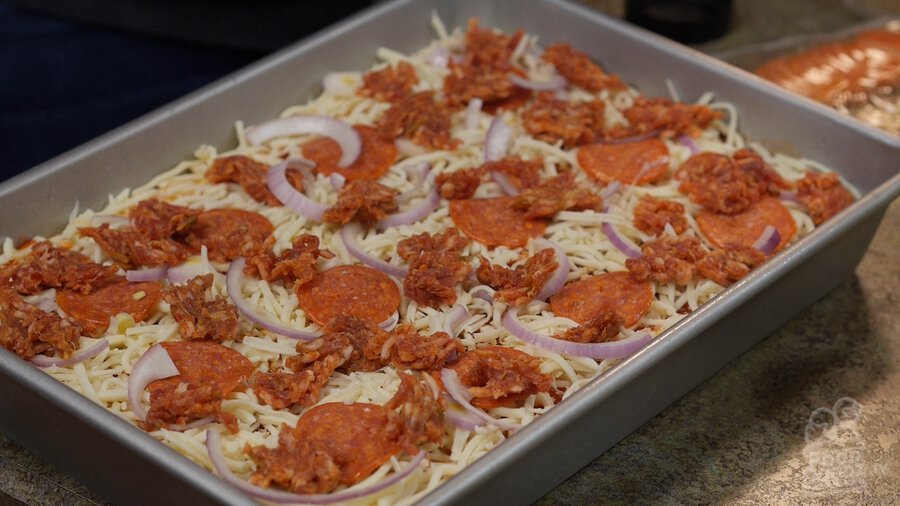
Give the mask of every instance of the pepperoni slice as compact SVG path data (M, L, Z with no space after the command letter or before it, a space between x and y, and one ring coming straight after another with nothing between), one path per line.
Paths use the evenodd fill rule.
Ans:
M269 237L274 230L272 223L265 217L255 212L238 209L222 208L200 213L185 238L186 243L198 251L204 244L208 249L208 255L210 260L218 262L228 262L239 256L250 256L258 252L265 239Z
M669 153L665 143L657 138L622 143L600 144L593 144L584 146L577 151L577 160L582 169L589 175L599 181L607 184L615 180L628 184L644 185L657 181L669 171Z
M298 287L297 292L300 306L311 320L324 327L337 315L348 315L378 323L385 321L396 311L400 303L400 294L398 286L386 275L375 269L360 265L342 265L317 274L312 281Z
M513 208L514 197L499 197L486 199L455 200L450 202L450 213L454 222L469 238L490 247L501 246L515 248L524 246L530 238L542 236L547 224L545 220L530 220L525 218L525 212Z
M151 395L174 388L183 383L193 386L212 386L217 394L222 397L226 396L234 390L255 371L255 365L237 351L211 341L179 341L162 343L179 372L177 376L154 381L149 384Z
M386 139L374 128L364 125L357 125L353 128L358 132L361 138L361 151L359 157L350 166L343 168L337 166L342 154L340 146L331 139L323 137L305 143L302 147L303 156L317 164L316 171L326 175L336 172L341 174L348 180L376 180L387 172L396 159L398 151L393 141Z
M722 249L727 249L728 244L739 244L750 248L758 240L768 225L774 226L779 232L781 239L774 251L778 251L785 247L796 232L796 223L788 210L775 197L764 197L744 211L733 215L728 215L717 213L704 209L696 215L696 220L700 229L706 238L715 246Z
M550 308L556 315L569 318L581 324L586 322L607 312L616 312L622 316L625 328L635 324L648 312L653 299L653 291L649 283L636 280L629 272L623 271L598 275L578 280L566 285L550 298Z
M111 284L87 294L71 291L59 291L56 298L57 303L62 310L81 324L87 334L94 337L102 335L109 326L111 317L121 313L130 314L136 322L145 320L161 298L161 285L156 282L130 283L125 282Z

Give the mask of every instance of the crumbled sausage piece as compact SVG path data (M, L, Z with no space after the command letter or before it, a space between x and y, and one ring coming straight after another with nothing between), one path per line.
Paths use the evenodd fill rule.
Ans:
M430 149L452 150L458 145L459 141L451 138L450 134L451 124L450 112L443 104L435 101L435 93L431 91L424 91L409 95L395 103L377 120L376 125L380 132L390 138L404 137L408 138L417 145Z
M310 369L295 373L278 372L274 373L255 373L253 377L253 389L259 399L265 404L277 409L285 409L294 405L311 406L318 401L323 384L316 380L324 379L324 383L328 381L330 373L323 378Z
M465 35L465 52L463 56L465 62L473 66L481 68L503 68L509 66L513 52L524 34L521 30L512 35L508 35L499 31L488 28L484 29L479 27L476 18L471 18L468 23L467 31Z
M46 312L26 302L13 288L0 284L0 346L25 359L50 351L57 357L66 358L70 357L77 347L82 330L78 324L53 312Z
M526 219L548 218L564 210L591 210L600 211L602 207L602 198L587 188L576 185L573 172L565 172L532 188L526 189L516 196L513 202L513 208L520 210L524 210Z
M47 288L54 288L80 292L86 294L121 279L117 274L118 267L98 264L93 262L85 255L55 246L47 240L33 245L28 257L10 273L8 282L21 294L36 294Z
M588 102L574 103L556 99L551 92L545 92L538 95L537 99L525 110L522 116L524 128L535 138L552 143L562 141L564 147L571 148L590 143L604 130L604 103L598 100Z
M490 264L486 258L481 257L479 266L476 271L476 275L479 281L497 290L494 298L511 306L516 306L530 302L538 295L546 282L559 266L553 249L547 248L537 252L523 264L511 269Z
M440 397L435 397L431 388L412 374L402 372L398 373L401 381L398 390L385 407L389 410L398 410L390 415L401 428L399 442L408 454L415 454L418 450L418 445L429 442L439 442L444 434L444 413L445 401Z
M153 240L168 238L184 232L195 222L200 211L186 207L171 204L155 198L140 201L129 213L130 221L134 229L148 239Z
M346 360L341 366L346 371L372 371L382 368L387 362L387 358L383 352L384 345L388 338L388 333L377 324L369 320L345 314L335 317L326 327L327 332L322 338L336 342L330 346L334 348L342 346L345 342L352 346L352 350ZM298 345L298 351L304 352Z
M584 343L599 343L613 341L620 332L624 322L623 316L613 311L608 311L599 315L576 327L564 331L554 336L555 338L573 342Z
M728 244L725 250L714 250L706 254L697 264L698 274L723 286L727 286L747 275L750 270L763 263L766 259L766 255L761 251L754 248L736 244Z
M171 425L183 425L212 415L232 433L238 433L237 419L235 415L221 410L222 393L215 387L211 385L199 384L177 390L156 390L151 395L151 406L144 423L144 429L153 430Z
M687 230L688 224L685 214L685 206L675 201L655 198L649 195L643 195L635 207L633 221L636 228L650 235L660 235L665 229L666 225L670 225L674 231L676 235L681 234Z
M191 249L171 239L150 240L132 228L111 229L106 223L98 227L80 228L79 232L84 236L91 237L112 260L126 268L133 268L139 266L154 267L164 265L178 265L191 255Z
M751 149L740 149L732 157L708 152L703 152L689 158L677 171L676 178L683 180L678 190L687 195L695 202L713 211L730 215L736 214L745 210L766 195L776 195L789 185Z
M420 335L412 324L400 324L391 332L388 342L390 349L391 364L398 369L425 370L438 370L442 368L448 363L456 359L457 355L465 350L461 343L456 339L443 332L438 332L429 336Z
M524 160L517 157L506 157L499 160L485 162L479 169L486 173L500 172L506 175L517 189L521 190L537 186L540 182L540 171L543 166L543 160L539 158L531 160Z
M618 125L605 133L605 138L623 138L655 133L664 139L680 135L696 136L714 120L722 117L722 113L715 111L704 105L675 103L665 98L654 98L638 97L630 108L622 112L630 124L626 126Z
M853 203L854 199L852 195L842 184L839 176L834 173L820 173L809 171L797 184L797 197L806 207L815 224L818 225L836 214L846 207Z
M323 216L324 221L330 223L345 224L355 219L366 224L370 224L382 219L399 209L396 199L398 192L391 188L376 182L367 180L355 180L347 183L342 187L336 204L326 210Z
M469 393L473 396L472 405L486 409L501 406L515 406L530 395L550 391L553 386L553 377L540 371L541 359L517 350L500 346L488 346L466 352L450 367L457 372L460 382L468 388Z
M163 290L163 299L170 304L172 315L178 324L183 339L210 339L218 342L233 339L237 331L238 321L238 314L236 309L225 297L219 296L211 301L207 301L206 292L211 287L213 280L212 273L190 279L184 286L172 285Z
M443 173L438 175L435 180L435 184L438 186L441 197L450 200L468 199L474 195L480 184L483 171L478 168L461 169L451 173Z
M675 282L679 285L686 285L695 276L697 271L696 264L706 256L706 252L698 239L690 236L681 235L673 237L668 235L646 243L641 246L642 256L637 259L626 259L626 266L638 280L644 281L652 279L660 283Z
M558 72L571 83L593 92L598 92L605 89L625 89L624 85L618 76L605 73L600 66L592 62L587 55L565 43L557 43L547 47L542 55L542 59L554 65Z
M363 86L358 90L358 95L369 97L386 102L395 102L410 94L418 79L415 69L410 63L402 61L394 65L390 65L380 70L374 70L367 72L363 75Z
M502 101L513 96L517 88L509 78L509 67L502 68L484 67L476 67L466 63L450 63L450 72L444 80L444 91L447 103L451 107L458 107L465 106L471 99L478 98L488 104Z
M430 307L438 307L442 304L453 304L457 299L456 286L468 277L472 270L472 266L461 260L457 253L445 251L425 251L409 263L408 273L403 282L404 293L420 305Z
M410 263L423 253L428 252L445 251L459 255L470 244L469 240L459 233L458 229L454 228L450 228L444 232L437 234L424 233L412 236L399 242L397 248L397 252L399 256Z
M282 281L293 284L294 289L312 280L317 272L317 258L329 259L335 257L331 251L319 248L319 238L313 235L301 234L292 240L292 248L284 249L278 257L271 251L271 244L275 240L271 237L265 246L264 251L248 259L245 271L248 275L257 275L267 281Z
M205 174L205 178L212 183L233 182L239 184L247 193L250 197L259 202L272 206L279 206L283 204L271 192L268 187L267 180L268 165L242 155L233 155L215 159ZM288 178L296 188L297 182L303 178L297 170L288 170ZM302 190L302 182L297 188Z

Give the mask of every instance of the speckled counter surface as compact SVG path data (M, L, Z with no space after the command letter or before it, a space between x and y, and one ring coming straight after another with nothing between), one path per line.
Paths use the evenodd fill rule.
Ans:
M538 505L615 503L624 504L900 504L900 289L900 200L892 205L856 274L750 350L538 501ZM790 34L838 30L866 19L837 0L735 1L735 24L728 36L698 48L713 53ZM0 434L0 505L69 505L106 504L102 498ZM621 0L585 2L612 14L621 13Z

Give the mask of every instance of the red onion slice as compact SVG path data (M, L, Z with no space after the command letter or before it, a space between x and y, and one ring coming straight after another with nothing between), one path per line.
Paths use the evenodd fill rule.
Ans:
M142 396L147 385L156 380L172 377L180 374L174 363L164 347L159 344L155 344L148 349L135 364L128 378L127 389L129 404L137 419L144 421L148 412L141 403Z
M510 142L514 133L513 128L508 125L499 116L494 118L487 132L485 140L485 147L484 162L502 159L506 154Z
M243 257L238 257L231 262L226 277L226 288L229 296L239 311L250 321L272 332L289 338L309 341L318 338L321 334L295 329L281 322L272 320L270 316L258 312L243 296L241 290L244 278L243 272L246 261Z
M281 162L270 168L267 174L267 186L278 200L298 214L315 221L322 221L322 216L329 207L316 202L294 188L286 178L286 172L289 167L298 168L308 174L310 170L312 162L296 158Z
M167 273L167 266L160 266L158 267L126 271L126 279L130 282L145 282L161 280L165 278Z
M771 225L767 225L760 236L753 245L754 248L768 255L772 254L781 241L781 235L777 228Z
M618 341L598 343L580 343L567 341L543 335L533 331L522 324L518 317L518 307L508 308L502 319L502 323L505 329L518 338L541 348L558 353L566 355L584 357L595 359L611 359L627 357L651 341L653 337L647 332L639 332L628 338Z
M616 179L601 190L599 193L604 202L609 200L621 187L621 183ZM604 213L606 210L604 208Z
M629 239L623 235L611 224L607 222L604 222L601 227L607 238L611 241L613 245L629 258L638 258L642 256L641 250Z
M342 151L342 155L338 167L346 167L352 164L359 156L361 149L361 139L358 133L352 126L345 122L324 116L312 115L302 115L272 120L249 128L245 132L245 136L251 144L257 145L276 137L304 134L316 134L328 137L338 143Z
M513 73L509 77L510 81L517 86L527 89L537 91L555 91L564 89L567 83L565 79L561 76L555 76L548 81L541 82L530 80Z
M329 180L334 190L339 190L343 187L346 182L346 178L342 174L335 172L330 175Z
M534 243L536 252L548 248L553 249L555 258L559 265L547 280L535 298L541 301L545 301L559 290L566 283L570 268L570 263L568 257L561 247L552 241L542 238L535 238Z
M87 360L96 356L109 348L109 344L108 340L104 338L91 346L82 350L75 352L70 358L66 359L55 357L49 357L42 355L35 355L28 360L40 368L46 368L54 366L61 367L68 367Z
M166 277L171 284L182 284L198 276L216 272L212 266L208 261L206 257L205 250L199 256L192 257L180 265L169 268L167 272ZM204 250L206 246L201 246Z
M509 178L508 175L500 171L493 170L495 171L491 171L491 176L494 181L506 195L515 196L520 193L519 189L515 186Z
M375 228L382 230L415 223L430 215L439 204L441 198L437 187L435 184L422 201L416 205L404 211L392 214L376 223Z
M681 135L678 139L679 143L683 145L689 149L692 155L696 155L700 152L699 148L692 138L686 135Z
M483 426L485 422L479 417L473 415L460 405L450 399L447 404L447 408L444 412L444 419L451 424L459 429L471 432L475 431L477 427Z
M469 318L470 314L467 308L460 304L456 304L449 312L445 314L443 329L450 336L455 338L460 333L461 329L457 330L457 327L464 321Z
M216 421L216 417L213 415L211 415L200 419L186 424L169 424L166 428L173 431L184 431L196 428L199 428Z
M399 320L399 314L396 310L391 316L378 325L383 329L389 331L393 329L397 324Z
M465 122L465 128L471 130L478 127L479 119L479 115L483 105L483 100L479 98L473 98L468 102L466 111Z
M421 194L423 187L429 183L433 184L434 176L429 173L431 169L431 164L427 162L422 162L418 164L402 167L413 187L409 190L399 195L395 200L400 204L404 204L408 202L413 198Z
M472 405L469 401L472 397L467 388L461 383L455 370L447 368L445 368L440 371L441 378L445 388L451 398L464 408L467 411L485 422L507 431L514 431L522 427L521 425L496 419L485 412Z
M208 430L206 440L207 451L215 469L224 480L251 496L267 501L278 503L327 504L349 501L370 495L388 488L402 481L419 468L426 455L425 451L420 451L408 464L406 468L375 484L369 486L352 488L339 492L327 494L297 494L281 490L265 488L250 484L235 475L228 467L221 449L221 437L219 432L215 430Z
M356 241L356 237L362 233L362 227L357 223L351 222L344 225L341 229L341 237L345 247L349 253L365 265L376 269L390 276L401 278L405 277L408 271L407 267L400 266L392 264L366 252L362 248Z
M475 287L470 293L471 296L481 299L489 303L493 304L494 300L494 295L495 291L490 287L486 285L480 285L482 286Z

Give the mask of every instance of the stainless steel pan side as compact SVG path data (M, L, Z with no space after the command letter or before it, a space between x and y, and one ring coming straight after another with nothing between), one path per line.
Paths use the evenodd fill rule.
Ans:
M76 201L87 207L100 208L106 195L146 181L186 157L202 142L225 147L234 142L233 121L252 123L274 116L288 104L302 102L318 89L321 76L328 71L367 68L378 45L411 52L433 37L428 20L434 9L449 27L464 26L469 17L509 31L520 27L539 36L542 44L565 40L582 49L649 95L666 95L665 78L672 79L685 100L693 100L706 90L734 103L741 112L741 130L763 144L815 159L834 167L863 193L857 203L668 331L664 336L598 379L427 497L425 503L518 503L535 499L730 361L832 287L822 285L822 278L834 285L850 274L865 250L886 207L900 192L900 141L695 52L563 1L398 0L376 7L1 185L0 202L5 216L2 234L19 237L58 231ZM115 501L127 504L171 502L249 504L248 499L191 462L7 352L0 349L0 426L4 432Z

